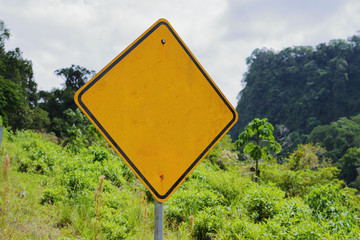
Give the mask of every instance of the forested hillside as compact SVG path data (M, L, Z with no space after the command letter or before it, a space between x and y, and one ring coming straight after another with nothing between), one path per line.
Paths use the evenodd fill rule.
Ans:
M360 36L356 35L346 40L332 40L328 43L323 43L314 47L306 46L289 47L278 52L270 49L255 49L246 60L248 68L243 80L246 86L239 94L239 101L236 108L239 115L239 120L237 124L231 131L232 138L236 138L245 126L255 117L266 117L275 125L280 125L292 133L309 134L315 126L326 124L336 121L341 117L348 117L360 114Z
M230 131L232 138L237 139L239 134L250 121L256 117L267 118L275 127L275 137L281 144L283 149L281 155L285 156L296 149L299 144L310 143L320 143L327 151L326 156L341 169L340 178L355 187L360 188L357 178L360 165L359 151L360 145L360 124L359 120L360 104L360 36L355 35L345 40L332 40L327 43L323 43L314 47L306 46L289 47L278 52L267 49L255 49L247 59L248 69L243 80L246 86L239 94L239 100L236 108L239 115L239 121Z

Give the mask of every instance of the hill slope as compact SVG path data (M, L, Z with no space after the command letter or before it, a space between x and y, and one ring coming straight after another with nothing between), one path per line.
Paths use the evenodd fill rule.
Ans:
M316 126L322 124L328 124L342 117L354 116L360 112L360 36L354 36L346 40L333 40L328 43L319 44L315 48L302 46L285 48L279 52L267 49L255 49L247 60L248 70L243 79L247 86L238 94L240 98L236 109L239 115L239 122L231 129L231 136L235 140L244 127L255 117L266 118L274 125L284 125L290 132L309 133Z

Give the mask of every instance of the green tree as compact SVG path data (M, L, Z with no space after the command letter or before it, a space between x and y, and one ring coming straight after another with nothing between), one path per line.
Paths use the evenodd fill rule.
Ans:
M11 126L13 130L28 128L38 129L41 128L45 128L49 122L46 112L37 106L38 95L37 94L37 85L33 78L32 62L23 58L19 48L9 51L5 51L5 41L9 39L10 35L10 31L6 27L4 22L0 20L0 115L4 118L4 125Z
M32 108L36 106L38 98L37 95L37 84L33 78L33 74L32 63L30 60L27 60L22 57L22 53L19 48L14 49L16 50L9 51L5 53L0 55L0 59L4 64L5 67L2 72L0 72L4 79L8 79L21 86L23 90L27 100Z
M360 114L349 118L343 117L332 123L328 125L320 125L314 128L309 136L308 141L315 143L317 142L327 149L327 157L330 157L336 163L346 152L349 148L356 147L360 147Z
M255 169L256 175L256 180L259 176L258 163L260 159L266 159L264 160L270 159L275 154L280 152L282 148L280 144L276 142L274 136L273 137L274 128L271 123L269 123L267 118L260 119L256 118L250 122L244 129L244 131L240 134L236 143L238 147L243 147L243 152L249 155L255 161L256 165Z
M22 93L21 87L15 83L9 80L4 79L1 75L0 78L0 114L2 117L5 125L7 126L10 124L15 127L18 127L14 123L16 120L16 115L22 108L22 104L25 104L25 98L23 94Z
M58 76L63 78L65 82L62 89L54 89L50 92L44 91L39 92L40 101L39 106L43 109L49 113L49 117L51 121L49 131L53 132L59 137L67 137L68 133L66 127L68 126L72 126L72 123L68 123L69 119L68 114L70 109L74 112L77 108L77 107L74 101L74 97L75 91L88 81L88 79L94 75L94 71L85 68L77 65L72 65L68 68L64 68L56 70L55 73Z
M48 128L50 124L50 120L48 116L49 115L48 112L38 106L36 106L33 110L32 108L33 118L33 122L31 126L31 128L38 130L43 130Z
M4 51L5 43L5 41L9 39L10 35L10 33L9 29L6 28L5 24L1 19L0 21L0 51Z
M64 78L65 82L65 89L70 89L75 91L77 90L85 84L95 73L95 71L87 69L78 65L72 65L70 66L72 67L59 69L55 71L55 74L59 76Z
M339 165L341 166L341 173L342 179L344 179L348 184L355 181L357 177L358 173L356 169L360 167L360 148L353 147L355 148L349 148L347 151L339 161Z
M360 86L360 35L355 35L346 40L332 40L328 43L322 43L314 47L302 46L289 47L279 51L264 48L254 50L246 60L248 69L241 81L246 85L239 94L237 109L239 120L230 131L230 135L235 139L248 122L258 115L268 118L275 126L282 125L289 129L290 133L296 132L300 135L310 133L314 127L331 123L342 117L349 117L360 113L360 100L359 96ZM295 150L297 144L288 143L287 146L292 146L289 152Z
M325 156L326 150L319 145L320 144L314 144L316 145L309 143L311 144L300 145L299 144L298 149L291 154L286 159L286 163L291 171L296 171L310 169L314 170L315 169L329 165L329 161L328 160Z
M19 48L15 48L15 50L5 51L5 41L10 38L10 32L8 28L6 28L5 23L0 19L0 75L4 78L12 81L22 87L25 96L29 103L31 107L35 106L37 102L37 85L33 78L32 62L23 58L22 53Z
M360 147L360 114L349 118L343 117L332 123L328 125L320 125L314 128L308 138L308 142L319 143L323 147L325 147L327 151L325 155L327 158L331 158L335 166L337 166L341 171L340 178L344 180L349 184L354 181L355 181L358 175L356 168L360 167L359 163L359 156L356 155L357 151Z

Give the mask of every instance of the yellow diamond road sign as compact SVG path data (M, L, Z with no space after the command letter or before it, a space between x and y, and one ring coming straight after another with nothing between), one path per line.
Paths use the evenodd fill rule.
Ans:
M164 19L160 19L81 88L75 94L76 103L153 195L160 202L165 202L207 154L210 150L233 125L237 119L237 113L168 22Z

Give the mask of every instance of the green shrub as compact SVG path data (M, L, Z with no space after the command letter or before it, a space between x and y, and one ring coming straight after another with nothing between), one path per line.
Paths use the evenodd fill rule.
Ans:
M292 224L290 228L285 229L280 227L281 228L273 228L274 224L278 224L275 221L268 227L271 228L271 231L273 238L282 239L302 240L315 239L329 239L330 235L327 235L327 234L319 223L314 221L311 219L307 219L306 221L302 221L297 224Z
M196 215L198 211L200 211L208 207L214 207L220 205L224 202L224 198L222 195L211 190L205 189L197 190L199 189L185 189L181 188L183 189L178 189L176 193L168 200L164 208L165 215L170 221L178 224L183 221L188 220L190 216Z
M214 190L218 192L224 196L227 204L230 204L238 199L246 190L251 181L249 177L244 176L240 174L237 168L225 171L218 170L220 171L206 171L202 174L207 178L208 185L207 183L207 188Z
M231 224L228 231L230 232L226 238L224 239L232 239L236 240L241 239L272 239L270 238L265 238L262 236L266 235L266 229L264 223L254 223L248 219L243 219L239 218L241 219L235 219L231 221Z
M340 193L340 187L332 184L326 185L319 185L312 188L306 199L306 202L310 207L315 215L319 216L321 218L323 217L328 218L336 216L340 214L341 209L343 205L346 201L346 195Z
M125 224L120 225L117 223L112 221L104 220L101 223L101 227L103 232L106 237L106 239L113 240L127 239L129 229L127 228Z
M283 190L286 194L286 196L305 196L310 191L310 187L319 184L335 183L339 181L335 178L339 172L339 169L331 166L314 170L307 169L295 171L289 170L282 165L274 164L263 166L262 179L263 181L274 183Z
M220 229L225 227L227 223L228 211L226 208L219 205L220 206L212 207L208 207L201 211L195 216L193 235L196 239L201 240L214 239L216 235L216 234Z
M277 205L280 200L284 198L284 192L273 186L270 186L253 184L253 185L248 191L243 200L243 204L248 213L251 218L255 223L265 221L275 216L278 212L278 207Z
M112 208L104 208L104 211L100 221L101 227L102 230L107 239L126 239L129 234L130 230L131 230L128 223L128 218L126 214L126 211L119 211Z
M242 162L223 169L206 158L164 205L166 225L165 236L170 239L251 239L357 239L360 235L360 197L355 194L356 189L344 188L335 178L338 171L335 167L308 168L297 167L297 170L291 170L284 165L273 163L262 164L261 179L258 183L252 182L249 174L243 170L249 167ZM6 132L5 142L0 151L0 156L10 155L12 171L16 169L33 175L42 174L41 181L45 189L38 200L43 204L42 209L58 209L55 226L61 230L75 231L74 238L91 239L132 239L147 238L153 227L153 210L147 190L147 201L146 206L144 199L140 200L140 193L145 191L145 188L128 167L114 152L98 146L78 148L77 152L65 151L59 146L30 131L21 131L14 133ZM100 202L95 200L95 192L99 185L99 178L101 174L105 176ZM0 191L4 191L4 186L0 184ZM217 157L221 158L219 147ZM145 219L145 205L147 214ZM288 197L284 198L285 192Z
M50 188L46 188L40 198L40 203L43 204L47 203L49 204L53 204L56 202L64 200L66 197L66 193L64 189L60 187L54 187Z
M299 145L297 150L296 150L292 153L285 159L285 163L290 170L296 170L315 169L320 167L324 167L329 165L329 159L325 158L324 155L327 151L319 145L321 144L316 144L308 143L310 144L303 145Z
M220 194L224 197L224 204L230 204L233 202L238 200L247 188L251 180L248 176L244 176L241 171L241 166L237 165L227 170L222 170L216 165L211 164L211 162L205 159L191 174L188 179L184 182L183 187L187 188L206 189L216 192Z
M359 218L360 214L359 207L354 206L352 197L356 190L353 189L343 188L339 185L331 184L325 185L318 185L313 187L308 195L305 200L311 209L315 220L326 223L325 228L333 234L335 233L339 234L351 234L355 236L360 233L360 223Z
M338 184L329 184L325 185L319 185L312 187L310 192L305 200L312 210L314 215L329 218L343 214L346 209L353 209L358 212L360 208L356 207L354 208L354 195L356 191L355 189L343 188Z
M24 131L19 131L12 137L14 142L15 140L19 146L15 152L12 157L14 163L17 167L18 171L23 172L27 172L47 175L51 175L57 163L61 161L66 154L61 147L50 141L43 139L40 134L35 133L29 130Z
M123 176L123 170L122 165L124 165L124 163L120 162L122 160L119 158L113 158L115 159L110 159L105 161L102 166L101 169L101 174L105 176L105 179L109 180L114 185L118 187L120 187L126 184L126 181Z
M299 224L301 222L312 219L311 218L311 210L308 205L305 204L300 198L296 197L292 198L290 198L283 202L283 204L279 207L279 211L277 215L276 216L275 215L273 220L281 225L282 226L280 227L291 228L295 225Z
M89 154L93 156L93 161L103 162L103 161L108 159L110 154L109 154L108 150L103 147L94 145L89 147Z

